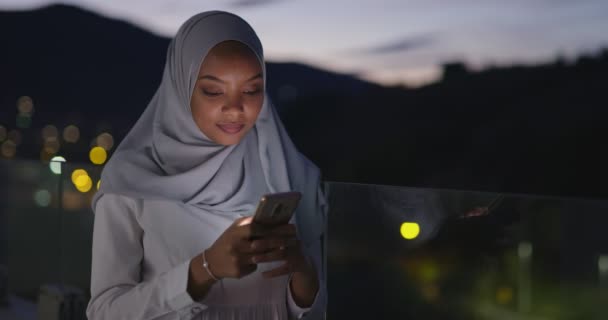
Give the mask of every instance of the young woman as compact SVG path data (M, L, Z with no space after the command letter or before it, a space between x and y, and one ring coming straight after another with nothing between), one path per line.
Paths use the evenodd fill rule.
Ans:
M240 17L226 12L212 11L197 14L183 24L169 46L165 68L159 88L141 117L120 145L103 171L101 187L93 201L95 216L92 256L91 300L87 309L88 319L285 319L290 318L323 319L326 306L326 248L325 239L327 207L320 186L319 169L297 151L287 134L265 91L266 77L262 46L254 30ZM299 190L303 195L293 219L286 225L262 229L252 223L252 215L262 194Z

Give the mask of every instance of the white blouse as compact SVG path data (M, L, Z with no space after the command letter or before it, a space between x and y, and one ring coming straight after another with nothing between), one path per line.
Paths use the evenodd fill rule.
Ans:
M105 319L275 319L301 318L306 319L324 319L326 296L325 277L320 273L319 291L311 308L301 308L296 305L291 295L288 275L265 280L260 273L280 266L283 262L261 263L255 272L240 279L224 279L214 285L202 300L195 302L187 292L187 285L190 260L212 244L233 222L235 218L201 211L197 208L170 201L133 199L122 195L106 194L97 201L95 212L92 255L91 299L87 308L87 315L90 320ZM320 250L307 250L316 266L322 266ZM314 246L320 249L322 244L320 239Z

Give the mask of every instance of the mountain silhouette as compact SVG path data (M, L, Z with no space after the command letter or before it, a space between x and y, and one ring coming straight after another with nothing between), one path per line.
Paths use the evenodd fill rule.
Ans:
M24 95L33 96L36 107L33 126L38 127L50 122L62 127L72 122L83 125L101 126L100 130L115 130L118 136L122 136L139 116L156 90L161 78L169 39L156 36L125 22L109 19L85 10L65 5L54 5L31 11L0 12L0 34L5 50L0 50L0 85L2 89L0 96L0 117L12 120L16 115L15 103L18 97ZM343 92L361 92L378 87L377 85L344 75L333 73L296 63L268 63L268 91L278 103L299 97L319 94L326 91Z
M458 62L446 64L442 81L421 88L385 87L342 74L335 73L296 63L268 63L268 89L292 138L300 150L320 166L326 179L353 182L588 197L608 197L608 150L605 146L608 128L605 124L605 93L608 88L608 51L604 50L569 63L558 59L541 65L494 68L479 72L472 72ZM70 124L78 125L84 138L76 145L62 145L61 153L76 161L86 161L91 141L99 132L110 131L118 141L126 134L150 100L160 81L169 39L156 36L130 24L66 5L55 5L31 11L0 12L0 37L4 50L0 50L0 126L15 128L16 100L25 95L33 97L35 110L30 129L21 129L24 143L18 147L18 157L38 159L42 142L39 129L48 123L61 129Z

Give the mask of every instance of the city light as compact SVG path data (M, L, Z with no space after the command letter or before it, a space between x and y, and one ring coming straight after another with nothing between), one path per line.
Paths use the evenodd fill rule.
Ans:
M51 195L49 191L47 190L39 190L35 192L34 196L34 200L37 205L41 207L48 207L51 201Z
M80 132L79 128L74 125L70 125L63 129L63 137L64 141L71 143L77 143L80 137Z
M33 112L33 108L34 106L32 98L28 96L21 96L17 101L17 108L19 112L19 114L27 115L31 115Z
M401 236L405 239L410 240L414 239L419 236L420 231L420 227L418 223L412 222L405 222L401 224L400 230Z
M92 182L91 178L87 175L80 175L76 180L76 181L75 185L77 190L83 193L85 193L91 190L92 186Z
M20 131L13 129L8 134L8 140L12 141L15 145L16 146L20 145L22 140L22 137Z
M31 116L27 114L18 114L16 118L16 125L17 127L22 129L26 129L30 127L32 122Z
M60 144L57 138L55 137L51 137L44 141L44 149L47 153L52 154L54 154L58 152L60 147Z
M105 149L101 147L95 147L93 148L92 148L89 154L90 160L93 164L100 165L106 162L107 158L107 153Z
M522 259L528 259L532 256L533 250L532 245L528 242L523 242L519 244L518 249L518 256Z
M49 166L51 171L55 174L61 174L62 162L66 162L66 160L64 157L58 156L54 156L50 161L50 162Z
M507 304L511 302L512 302L514 294L513 293L513 289L510 287L499 287L497 290L496 295L496 299L499 304Z
M7 140L2 143L1 149L1 153L3 157L7 158L11 158L15 156L16 152L16 145L13 141L9 140Z
M89 176L88 175L88 173L83 169L77 169L73 171L71 175L71 180L74 185L76 185L77 178L83 175Z
M46 141L50 139L57 139L58 137L58 130L55 126L51 125L46 125L42 130L42 137L44 141Z
M602 274L603 276L608 275L608 255L600 255L598 259L598 270L601 276Z
M101 147L108 151L112 149L114 144L114 140L112 135L108 133L102 133L96 138L96 142L97 146Z

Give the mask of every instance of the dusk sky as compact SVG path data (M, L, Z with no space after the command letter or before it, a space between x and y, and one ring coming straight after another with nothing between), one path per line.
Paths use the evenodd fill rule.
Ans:
M604 0L394 0L301 0L183 0L68 0L60 3L73 4L111 17L129 21L155 33L168 37L174 34L182 22L197 12L216 9L234 12L248 21L258 33L265 48L266 58L271 61L291 61L302 62L326 69L358 75L366 79L387 84L402 83L417 85L438 79L443 62L462 61L475 69L497 65L530 64L555 60L558 55L571 59L582 53L594 53L604 47L608 48L608 1ZM47 0L0 0L0 10L28 9L59 2Z

